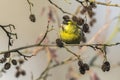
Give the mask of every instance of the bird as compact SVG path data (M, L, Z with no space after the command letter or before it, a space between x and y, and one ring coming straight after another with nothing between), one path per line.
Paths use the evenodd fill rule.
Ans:
M68 24L62 24L60 30L59 34L60 32L60 39L67 44L79 44L81 40L81 30L79 26L76 26L78 25L74 22L70 20L66 23Z

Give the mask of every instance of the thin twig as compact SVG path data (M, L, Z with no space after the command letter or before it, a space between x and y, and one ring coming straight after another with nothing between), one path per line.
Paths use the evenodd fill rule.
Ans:
M73 52L65 46L63 47L69 52L75 56L79 59L80 59L80 55L77 55L77 54Z
M65 11L60 7L54 3L53 4L52 0L48 0L49 2L57 8L62 12L69 15L74 15L70 13Z
M67 64L71 62L73 62L79 59L77 58L69 57L71 58L66 59L68 60L62 61L59 63L57 63L49 67L49 69L50 69L60 66Z
M17 50L16 52L21 56L23 56L26 61L28 59L26 58L31 58L33 55L28 56L23 54L19 51Z
M30 9L34 6L33 3L28 0L27 1L29 5L29 9L31 14L32 14L32 9Z
M37 80L39 80L46 77L42 77L46 74L47 74L47 73L52 62L52 60L50 61L49 62L47 66L44 71L43 71L39 77L40 78L35 79Z
M38 44L39 46L41 44L46 37L49 31L49 21L47 27L45 34L41 40Z

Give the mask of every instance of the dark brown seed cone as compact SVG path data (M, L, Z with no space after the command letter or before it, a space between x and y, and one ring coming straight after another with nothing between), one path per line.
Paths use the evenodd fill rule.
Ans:
M79 68L79 70L81 74L85 74L85 69L83 68Z
M96 14L94 12L89 10L88 12L88 16L91 18Z
M65 21L68 20L70 20L70 17L68 15L64 15L63 18Z
M13 65L17 65L17 61L14 59L11 61Z
M111 68L104 65L103 64L101 68L105 73L105 71L109 71L110 69Z
M83 65L85 70L89 70L89 65L85 63Z
M18 66L16 66L16 70L19 70L21 68Z
M5 53L4 56L4 58L9 58L10 57L10 53Z
M23 64L24 62L24 60L22 59L17 60L19 61L19 64Z
M83 31L86 33L90 32L89 31L89 26L86 22L83 26Z
M73 16L72 19L74 22L78 22L78 18L75 16Z
M80 59L78 62L78 66L82 66L83 64L83 63Z
M26 74L27 73L23 70L22 69L21 73L24 77Z
M56 42L57 46L61 48L61 46L62 48L64 44L63 44L62 40L58 39L56 39Z
M89 25L92 27L94 23L91 21L90 20Z
M77 23L77 24L81 26L82 25L84 24L84 19L80 18L78 18Z
M29 18L32 22L36 22L36 19L34 14L30 14Z
M79 12L82 14L83 14L87 11L86 8L84 8Z
M4 68L6 70L8 70L11 66L11 64L9 63L5 63Z
M94 18L91 20L94 24L96 21L96 19Z
M17 78L20 76L20 72L18 70L15 75L16 79Z
M107 60L105 63L104 61L104 65L109 66L110 66L110 64Z
M106 62L104 62L101 68L104 72L107 71L111 70L110 69L110 64L107 60Z

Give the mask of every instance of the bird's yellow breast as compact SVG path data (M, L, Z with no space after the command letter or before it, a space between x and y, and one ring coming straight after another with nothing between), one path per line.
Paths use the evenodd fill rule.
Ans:
M60 31L60 37L62 40L63 41L66 43L72 44L75 43L79 43L80 41L80 33L74 34L76 33L70 33L62 31Z

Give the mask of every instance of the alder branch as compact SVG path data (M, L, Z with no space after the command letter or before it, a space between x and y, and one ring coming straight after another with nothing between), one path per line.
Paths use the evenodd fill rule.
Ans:
M103 2L95 1L93 2L99 5L108 6L116 7L120 7L120 4L111 4L111 2ZM84 4L82 3L86 1L75 0L78 2L82 5Z
M116 7L120 7L120 4L111 4L111 2L106 3L102 2L95 1L96 4L100 5L109 6Z
M17 48L9 50L10 51L4 51L0 52L0 54L2 54L10 52L15 52L17 50L23 50L28 48L37 47L57 47L57 45L55 44L41 44L42 42L40 40L41 43L37 44L30 45ZM118 43L108 44L66 44L63 46L81 46L79 47L87 46L88 47L93 46L94 49L94 46L103 46L110 47L120 45L120 42L116 42ZM46 38L44 37L43 37L42 41L43 40ZM49 32L45 33L47 34ZM45 36L47 35L44 35Z

